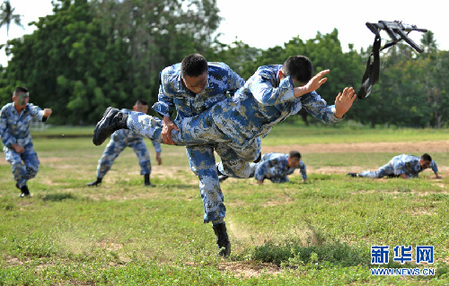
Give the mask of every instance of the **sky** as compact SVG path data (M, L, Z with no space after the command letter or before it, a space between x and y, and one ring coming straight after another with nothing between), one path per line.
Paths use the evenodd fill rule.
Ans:
M297 36L304 40L315 38L318 32L322 34L331 33L334 28L338 29L340 41L344 52L348 50L348 44L353 44L356 50L365 49L374 42L374 34L366 27L365 22L372 22L376 23L380 20L392 21L399 20L407 24L414 24L421 28L425 28L433 32L437 43L440 50L449 50L449 17L445 1L439 0L407 0L381 0L371 1L349 0L330 0L312 1L290 0L277 1L269 0L217 0L220 15L223 19L218 31L223 34L219 38L223 43L230 44L234 41L238 40L257 48L265 49L276 46L280 46ZM11 5L15 8L15 14L22 15L23 28L11 24L9 31L9 39L20 37L33 32L35 26L28 26L28 23L52 13L52 7L51 0L10 0ZM0 30L0 44L6 43L6 27L2 26ZM410 36L418 45L423 33L413 31ZM7 62L4 50L0 50L0 64L5 66ZM382 31L383 43L389 39L386 33Z

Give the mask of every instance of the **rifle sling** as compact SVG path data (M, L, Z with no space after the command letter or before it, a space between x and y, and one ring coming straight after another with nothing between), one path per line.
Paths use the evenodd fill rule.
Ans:
M375 34L375 37L372 50L368 58L365 72L362 79L362 83L361 87L357 93L357 98L362 99L368 97L371 92L373 85L378 82L379 78L380 66L380 57L379 55L381 43L381 39L380 34L378 28L371 24L367 23L368 28Z

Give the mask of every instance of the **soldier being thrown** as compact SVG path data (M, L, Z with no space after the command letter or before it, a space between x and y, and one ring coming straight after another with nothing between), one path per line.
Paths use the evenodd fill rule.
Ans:
M325 77L329 70L322 71L313 77L312 63L305 56L292 56L282 65L261 66L252 77L232 96L216 103L209 108L194 116L177 118L175 125L168 133L164 132L165 125L162 120L140 113L133 113L126 115L113 108L108 108L103 117L98 123L94 132L93 143L98 146L111 134L117 129L128 128L158 142L163 142L167 144L184 145L218 144L227 151L218 153L222 160L216 170L209 169L207 174L213 174L212 179L204 182L219 186L218 181L218 175L246 178L250 176L251 172L249 161L253 161L260 156L260 136L266 136L272 127L289 116L295 114L303 107L311 114L322 121L328 123L334 123L340 120L351 107L356 96L352 87L346 88L336 97L335 104L330 106L314 91L327 81ZM218 194L202 193L202 197L205 210L204 222L212 221L214 225L224 225L225 209L222 192L218 187ZM206 68L205 75L199 74L207 80L203 83L204 92L210 92L204 87L210 85ZM230 255L229 243L217 243L226 248L224 255ZM187 100L181 97L174 97L175 101L182 102ZM164 115L164 121L168 114L163 114L156 105L156 111ZM222 232L217 232L217 242L222 237ZM177 88L182 91L180 83ZM177 75L168 78L179 78Z

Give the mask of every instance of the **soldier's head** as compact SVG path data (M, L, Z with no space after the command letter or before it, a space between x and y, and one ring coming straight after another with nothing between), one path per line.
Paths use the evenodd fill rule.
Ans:
M138 99L133 107L133 110L138 112L147 113L148 111L148 105L147 101L146 101L142 99Z
M291 151L289 152L288 161L288 167L293 168L297 168L299 166L301 158L301 154L297 151Z
M289 58L285 61L280 72L280 77L284 78L285 77L290 76L294 82L295 86L300 86L304 85L312 78L313 74L313 66L311 62L307 57L301 55L297 55Z
M23 108L28 104L29 100L29 96L28 89L24 87L17 87L14 91L13 93L12 100L13 101L15 106L19 108Z
M181 78L183 83L185 87L191 91L196 94L201 93L205 88L207 84L208 76L208 63L205 57L199 54L192 54L187 56L182 60L181 65Z
M420 159L420 165L422 169L425 169L430 167L432 160L431 156L428 154L426 153L422 155Z

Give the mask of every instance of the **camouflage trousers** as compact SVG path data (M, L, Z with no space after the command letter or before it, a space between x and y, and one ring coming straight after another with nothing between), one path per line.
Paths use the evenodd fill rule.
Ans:
M140 175L151 174L151 163L149 153L147 147L145 143L142 139L136 140L129 142L120 139L113 133L110 141L103 152L102 156L98 162L97 173L97 178L103 178L111 168L115 160L126 147L132 148L137 156L139 164L141 168Z
M11 164L13 177L16 182L19 188L26 185L27 181L35 177L39 169L39 165L40 163L37 154L34 149L32 142L31 144L24 146L25 151L21 153L17 153L14 149L8 148L4 146L3 150L5 154L5 159Z
M185 118L181 121L174 121L180 131L172 130L171 135L175 145L186 146L188 160L191 169L199 179L199 187L204 207L204 223L210 222L217 223L224 221L226 210L224 203L224 197L219 183L217 169L223 174L234 177L244 178L248 178L251 173L250 163L259 157L261 148L261 141L258 137L252 140L249 140L247 144L241 145L234 143L230 137L224 134L207 117L197 116L198 117ZM129 129L159 143L163 143L161 136L162 128L162 120L142 113L133 112L128 115L127 125ZM220 156L221 162L216 165L214 151Z
M364 171L360 173L361 178L362 177L375 178L381 178L385 176L394 176L394 168L390 164L386 164L378 169L377 171Z

